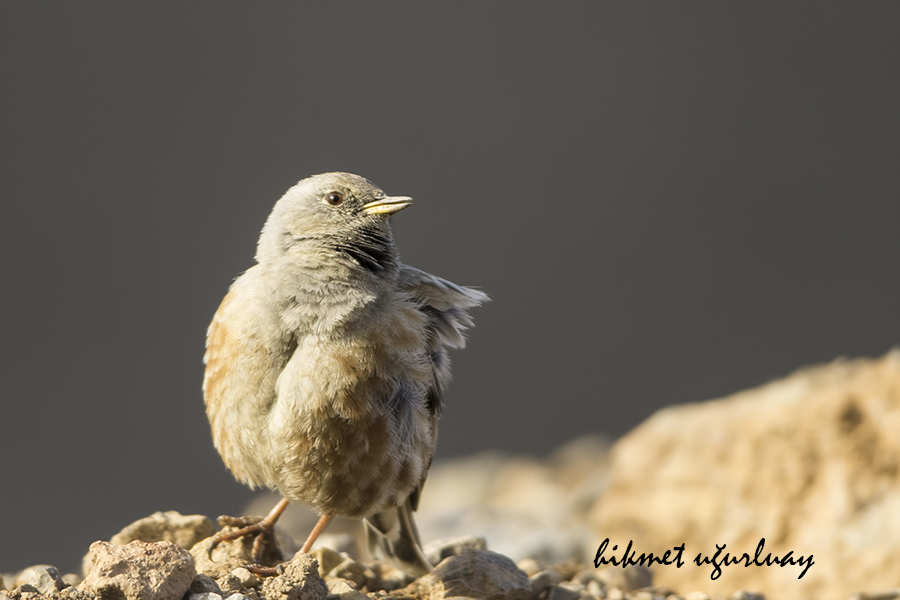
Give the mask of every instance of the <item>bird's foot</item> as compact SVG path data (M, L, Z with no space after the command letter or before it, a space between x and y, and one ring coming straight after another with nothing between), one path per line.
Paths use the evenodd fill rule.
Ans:
M236 527L236 530L227 532L223 531L214 536L211 540L207 550L209 558L213 560L212 553L215 548L223 542L236 540L248 536L255 535L250 558L254 562L250 565L261 565L265 547L272 548L277 556L277 562L284 559L275 540L274 530L275 524L289 504L288 498L283 498L264 519L256 517L240 517L220 516L217 521L221 527Z
M221 543L237 540L244 537L255 536L252 547L251 556L254 565L261 567L263 552L266 547L274 548L280 556L280 552L275 541L274 528L274 521L257 517L237 517L221 516L216 521L223 527L229 526L238 528L231 531L223 531L213 536L207 549L208 556L212 559L213 550Z

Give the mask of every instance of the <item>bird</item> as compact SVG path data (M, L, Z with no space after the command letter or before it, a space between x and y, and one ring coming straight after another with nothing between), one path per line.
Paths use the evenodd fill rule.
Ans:
M307 504L321 516L300 550L307 553L334 516L363 518L371 554L416 577L433 569L425 555L413 517L434 455L444 392L451 379L448 348L464 348L466 331L474 324L468 310L490 300L481 290L456 284L401 263L390 226L390 217L413 203L408 196L389 196L367 178L337 171L300 180L277 201L263 227L252 266L232 283L207 331L203 393L214 445L231 473L245 485L275 489L283 497L266 518L230 534L220 533L214 542L257 533L254 555L263 536L272 534L275 523L291 501Z

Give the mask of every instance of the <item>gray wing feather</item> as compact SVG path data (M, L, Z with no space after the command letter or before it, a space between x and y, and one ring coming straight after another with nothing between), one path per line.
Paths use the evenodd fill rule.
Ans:
M437 435L437 422L442 402L442 392L450 380L450 363L446 348L463 348L465 344L464 332L474 324L467 310L489 300L488 296L479 290L461 286L405 265L401 265L398 284L399 288L409 293L419 304L428 321L428 336L427 341L434 371L434 383L428 394L428 407L432 415L435 440ZM373 555L387 560L402 570L414 576L419 576L431 571L432 567L423 553L419 536L412 514L417 507L420 494L427 472L427 468L421 482L402 505L380 512L365 519L369 550Z

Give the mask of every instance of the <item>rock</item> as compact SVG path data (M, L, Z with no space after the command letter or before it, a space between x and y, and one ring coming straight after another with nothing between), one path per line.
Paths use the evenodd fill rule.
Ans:
M653 583L653 575L649 568L642 566L615 567L611 566L597 571L597 577L604 585L607 590L611 588L619 589L626 593L643 588L650 587Z
M231 571L231 573L238 581L243 588L257 588L261 583L260 578L245 567L239 567Z
M39 564L24 568L16 574L12 579L11 589L19 588L23 585L30 584L32 580L40 570L48 568L56 569L50 565L43 564Z
M344 561L346 557L326 547L320 547L322 548L317 548L309 554L318 561L319 567L321 573L328 573Z
M861 592L853 594L850 598L850 600L895 600L896 598L900 598L900 589L894 589L880 592Z
M579 598L581 589L584 587L579 585L577 590L571 586L562 584L564 585L554 585L549 588L549 592L547 596L547 600L576 600Z
M782 380L720 400L663 409L618 442L613 449L609 486L592 509L591 523L597 538L621 544L633 540L638 551L659 553L685 543L684 568L655 567L659 582L675 589L700 589L711 595L730 596L735 589L750 588L770 597L827 600L844 600L861 589L890 589L898 584L896 565L900 563L900 435L900 350L876 360L840 360L826 365L804 369ZM764 537L765 542L761 557L791 554L794 559L813 556L813 566L804 572L805 566L723 566L720 578L711 581L712 567L692 564L698 552L711 557L719 544L734 557L747 553L751 558Z
M665 600L666 597L654 594L648 591L636 591L630 595L631 600Z
M190 594L186 596L186 600L223 600L221 594L212 592L205 592L201 593L196 593Z
M222 591L216 581L207 575L200 573L195 576L191 583L188 593L192 595L206 593L214 593L222 596Z
M328 589L324 581L319 575L318 562L308 554L297 553L292 560L284 564L284 570L282 574L274 577L266 578L263 582L261 587L262 595L269 600L323 600L328 593Z
M255 562L253 558L252 548L255 540L255 536L242 536L236 540L220 542L210 553L209 549L212 542L212 538L201 540L190 549L190 553L193 557L198 572L208 575L217 580L236 569ZM275 566L281 562L281 551L271 539L264 543L260 564L267 566ZM227 526L221 530L225 533L236 531L236 527Z
M360 592L351 581L344 579L337 578L328 582L328 588L329 592L328 596L329 600L368 600L368 596Z
M30 569L31 573L26 584L30 585L39 593L43 595L49 596L70 586L64 582L60 573L55 567L49 566L39 566Z
M536 598L553 586L563 582L563 577L556 571L552 569L546 569L535 574L529 578L532 591L532 596Z
M257 597L255 590L244 586L239 578L231 573L229 573L220 577L215 580L221 590L221 595L226 599L234 595L247 596L253 598Z
M203 515L183 515L176 511L167 511L154 513L127 526L109 540L112 544L124 545L136 540L146 542L169 541L185 549L189 549L202 540L214 535L216 528L213 522L207 517Z
M465 535L452 538L444 538L432 541L424 546L423 550L426 556L432 565L436 565L446 558L453 556L459 555L472 550L487 550L487 543L484 537L478 537L470 535Z
M519 561L517 563L518 568L524 572L530 577L532 577L537 574L546 569L546 565L534 559L527 558Z
M326 575L326 579L342 579L351 581L358 589L364 586L369 580L374 579L374 573L364 565L347 556L343 562L336 566Z
M603 583L597 580L590 580L586 585L586 589L588 593L592 596L600 598L606 598L607 594L605 586ZM680 600L679 598L674 600Z
M710 600L709 596L705 592L701 591L694 591L688 593L684 596L684 600Z
M188 552L173 543L164 541L152 543L135 541L123 546L97 541L90 546L91 569L79 587L80 590L95 595L101 600L180 600L190 587L196 573L193 560Z
M436 567L433 572L422 577L397 593L399 595L411 595L424 600L433 600L444 599L456 596L465 596L479 600L528 600L531 594L531 586L527 575L508 557L486 550L473 550L463 554L447 558Z
M765 600L765 596L762 594L754 592L750 592L745 590L739 590L732 595L731 600Z

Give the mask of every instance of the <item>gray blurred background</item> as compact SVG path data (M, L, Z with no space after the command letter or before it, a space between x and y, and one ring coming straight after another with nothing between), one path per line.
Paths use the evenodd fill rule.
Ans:
M233 480L211 445L200 389L205 328L233 278L250 266L259 230L274 202L301 177L331 169L367 175L389 193L414 196L416 205L393 219L404 262L490 293L494 301L478 311L468 350L454 354L455 375L441 428L439 456L450 457L490 448L542 454L587 431L620 436L663 405L721 396L839 356L880 355L898 342L900 183L900 3L788 3L479 3L3 2L0 6L0 310L0 458L0 572L41 562L73 570L91 542L159 509L214 515L239 512L252 493Z

